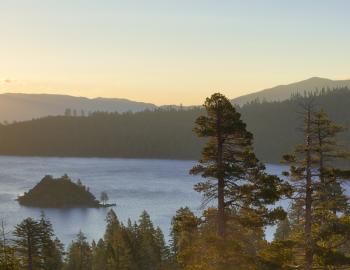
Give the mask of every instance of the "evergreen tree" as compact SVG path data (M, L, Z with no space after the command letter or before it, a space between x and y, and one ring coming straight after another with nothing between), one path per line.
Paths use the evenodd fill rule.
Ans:
M51 222L45 217L44 213L42 213L40 221L39 221L41 233L40 235L41 247L41 260L42 268L40 269L47 270L58 270L62 268L63 262L63 246L58 238L54 238L54 233Z
M288 217L287 217L283 220L279 221L278 226L277 225L276 231L274 235L274 240L287 240L291 232L291 226Z
M322 266L326 270L328 266L344 264L348 263L348 258L339 252L339 247L347 241L348 233L346 233L347 224L348 200L341 185L342 183L350 178L350 172L336 167L335 166L337 160L343 159L347 156L345 152L340 150L336 137L344 129L331 121L323 110L315 111L312 99L310 99L303 106L304 128L303 126L304 143L296 147L294 154L284 156L284 160L291 165L290 172L286 172L285 175L290 176L294 184L294 194L295 200L292 209L291 217L293 217L292 228L293 239L298 243L302 245L304 249L302 264L305 270L311 270L315 265Z
M104 206L106 203L109 199L107 192L103 191L102 193L101 191L100 199Z
M5 230L5 225L3 220L1 220L0 229L0 239L1 237L0 244L0 270L18 270L19 268L19 262L18 258L16 258L15 254L15 250L10 244L8 237L9 232Z
M200 219L196 217L192 211L187 207L185 208L181 208L177 210L176 215L172 218L171 227L171 249L173 256L173 261L182 266L186 265L189 259L190 251L199 231Z
M176 255L176 260L175 269L182 269L186 270L197 269L203 269L220 270L233 269L237 270L256 269L258 252L265 241L263 239L263 230L260 228L251 228L244 226L230 218L226 224L227 234L224 242L217 234L217 208L210 208L203 212L201 220L196 221L192 216L182 211L178 213L173 223L173 231L172 235L178 235L173 242L177 242ZM231 214L228 211L227 215Z
M315 153L315 157L318 162L317 167L319 182L316 186L315 190L317 201L317 208L320 209L331 211L336 214L349 212L349 204L347 196L344 193L344 189L342 188L342 184L350 179L350 170L345 170L336 166L336 163L340 161L345 160L350 157L350 152L343 150L344 147L338 143L339 134L345 131L344 127L333 122L328 116L324 109L321 110L314 113L312 130L315 137L315 145L314 149Z
M304 124L303 128L304 140L304 144L298 146L293 155L286 155L283 157L285 162L291 163L290 173L285 173L286 176L291 176L291 178L296 183L294 186L294 190L297 194L299 201L302 197L304 201L304 214L303 218L304 224L304 234L305 240L304 247L305 255L304 266L305 270L311 270L313 266L313 258L314 254L312 234L312 208L314 188L314 182L312 177L313 173L313 166L315 162L313 158L313 148L314 138L312 132L313 101L311 99L302 105L303 111L303 116Z
M140 251L140 269L145 269L143 270L151 269L156 266L160 264L159 255L157 252L156 244L154 236L156 231L155 230L152 222L149 215L146 211L142 211L144 212L140 215L138 227L138 234L140 246L139 245Z
M168 246L167 246L165 242L164 235L160 227L157 227L154 234L155 246L157 258L157 262L156 269L167 269L170 265L170 251Z
M129 218L127 224L127 225L124 229L124 238L125 244L128 248L129 251L132 256L132 263L130 267L130 269L138 269L140 254L140 239L138 233L138 226L136 222L132 223L132 222Z
M349 158L349 152L342 150L345 148L338 143L338 135L345 130L343 127L333 122L328 116L324 109L319 110L313 114L313 132L315 135L315 155L318 162L317 167L317 172L319 180L316 184L315 191L315 202L313 206L314 225L315 245L315 253L317 262L326 269L329 267L336 267L350 266L350 256L341 250L342 246L350 241L349 234L350 236L350 210L349 199L344 192L342 185L346 182L350 180L350 170L346 170L336 166L337 162Z
M285 270L302 269L302 265L299 262L298 255L299 257L298 250L294 247L296 246L295 241L291 240L279 240L275 239L272 243L267 243L265 247L260 250L258 260L257 269L266 270Z
M23 266L26 268L24 269L32 270L41 269L41 256L40 252L41 246L41 228L40 223L36 221L31 218L27 218L20 223L16 226L13 234L16 237L14 241L16 250Z
M126 241L126 237L124 227L119 221L114 211L110 210L107 215L106 222L107 220L107 226L104 238L105 243L107 250L107 261L108 269L132 269L134 264L133 256L131 252L131 248Z
M236 219L251 225L259 227L273 223L276 218L284 219L285 213L281 208L271 209L265 206L271 205L279 199L282 195L288 191L288 187L276 176L265 174L264 167L258 160L253 152L252 145L253 135L246 130L246 124L241 120L241 116L235 109L227 98L217 93L206 99L204 106L208 116L200 116L196 121L195 131L199 137L203 137L208 139L202 153L202 158L199 165L195 166L191 171L192 174L201 174L207 181L196 185L196 190L203 193L207 200L217 199L218 210L217 223L217 233L221 238L225 238L225 234L227 219L227 208L233 209L236 214Z
M106 247L104 241L101 239L100 239L97 244L93 243L92 248L92 257L93 255L92 264L92 270L107 270L107 260Z
M73 240L68 249L66 268L66 270L92 270L92 251L90 246L86 239L85 235L81 232L79 232L75 241L74 242Z

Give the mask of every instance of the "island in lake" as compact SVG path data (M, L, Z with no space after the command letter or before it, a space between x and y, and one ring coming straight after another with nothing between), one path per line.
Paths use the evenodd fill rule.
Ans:
M21 205L34 207L47 208L62 208L85 207L95 208L115 206L115 204L105 204L105 199L102 205L83 183L79 179L75 184L66 174L59 178L54 178L50 175L46 175L38 184L23 195L18 197L18 201Z

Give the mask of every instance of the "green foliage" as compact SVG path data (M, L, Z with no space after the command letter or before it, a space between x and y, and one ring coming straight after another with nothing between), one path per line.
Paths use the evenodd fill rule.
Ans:
M108 269L107 258L106 246L103 240L101 238L96 245L93 241L92 248L92 269L95 270L106 270Z
M291 232L291 226L288 217L287 217L283 220L279 221L278 225L276 229L276 231L274 235L274 240L286 240L288 239Z
M284 270L301 269L301 266L295 262L296 254L298 252L295 248L296 244L295 241L289 240L274 240L272 243L268 243L265 248L261 250L259 254L258 265L258 269L265 270Z
M177 210L176 214L172 219L171 226L172 224L171 235L171 249L172 253L175 257L174 261L179 261L178 254L179 256L180 251L184 254L186 249L190 248L198 232L198 228L200 223L201 222L199 218L195 216L193 212L187 207L185 208L181 208Z
M104 237L104 241L106 246L107 260L107 269L135 269L135 265L136 261L131 252L131 248L126 238L126 232L124 226L119 221L114 211L110 210L106 218L107 224L106 232Z
M194 186L196 190L203 193L207 201L217 198L218 204L218 235L224 236L226 218L225 217L225 209L230 208L234 214L234 218L243 224L255 227L261 227L268 224L273 224L275 220L282 219L286 216L284 212L281 208L266 207L272 205L284 195L289 194L289 186L276 176L267 174L264 165L259 162L253 151L253 144L252 146L253 135L247 131L245 123L241 120L241 116L235 109L227 98L220 94L214 94L209 98L207 98L204 106L207 112L207 116L200 116L196 121L195 131L199 137L203 137L207 138L207 142L203 150L199 165L195 166L191 171L192 174L199 174L207 180Z
M65 268L65 270L92 270L92 251L90 246L86 239L85 235L81 232L80 231L76 238L76 240L71 243L68 249L67 259L66 257L67 262Z
M41 267L40 249L41 247L41 227L39 222L32 219L32 218L28 218L24 220L20 224L15 227L14 236L16 237L15 242L16 251L18 252L21 262L21 264L25 266L28 270L37 269Z
M203 215L201 219L195 217L189 209L184 208L177 210L177 215L173 218L172 227L172 242L176 265L176 269L190 270L195 269L207 269L214 270L235 269L239 270L252 269L256 269L256 258L257 252L264 243L262 229L251 228L242 226L241 224L236 222L234 218L230 218L230 213L228 213L228 221L226 225L226 229L227 233L225 239L217 235L217 209L211 208L203 212Z
M154 228L153 224L148 213L144 211L141 215L138 223L133 224L129 219L127 226L121 223L113 210L109 210L106 219L107 224L104 239L98 241L97 245L93 243L91 248L92 252L92 270L112 270L116 269L125 270L160 269L168 269L170 254L169 250L165 243L164 237L162 231L158 228ZM68 265L70 263L68 258Z
M42 214L42 218L38 221L31 218L26 219L16 226L13 234L15 235L14 244L14 248L19 259L21 267L31 270L60 270L63 264L62 262L63 258L63 247L59 240L54 238L54 234L51 223Z
M305 138L304 143L297 146L294 154L284 156L285 161L291 164L290 172L285 174L294 182L294 201L290 212L291 224L291 230L288 234L287 239L293 239L304 252L296 260L297 264L304 265L306 270L315 267L323 267L323 269L336 269L350 265L349 250L343 249L349 241L349 202L342 186L343 183L350 180L350 172L337 166L337 161L346 159L349 155L338 142L338 134L344 131L344 128L330 120L324 109L316 111L311 99L304 114L304 121L303 131Z
M79 179L78 183L74 183L67 175L62 176L61 178L55 179L51 176L47 175L33 188L27 192L22 196L18 197L19 203L23 205L30 206L45 208L54 208L77 207L98 207L99 203L91 192L83 185Z
M0 270L17 270L21 269L20 264L20 262L17 254L16 253L15 249L9 246L4 247L1 243L0 247L1 249L0 255L1 253L0 262Z
M4 221L1 221L0 234L0 270L19 270L20 268L20 262L15 249L10 243L10 239L8 239L8 235L9 233L10 232L6 231Z
M40 226L41 250L41 269L46 270L60 270L63 265L63 259L64 249L62 244L59 239L55 237L51 222L45 217L43 212L41 218L39 222Z

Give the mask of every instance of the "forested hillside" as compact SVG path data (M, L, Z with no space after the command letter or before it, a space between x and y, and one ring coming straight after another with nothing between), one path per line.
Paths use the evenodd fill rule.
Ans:
M333 80L325 78L313 77L308 79L284 85L280 85L253 93L241 96L234 99L232 101L233 104L244 105L255 100L268 101L284 101L289 99L291 95L298 94L302 94L305 92L312 92L317 89L321 89L323 88L328 89L332 89L346 87L350 87L350 80Z
M201 144L195 137L192 131L194 119L200 114L199 108L190 111L162 110L120 114L116 113L95 113L90 116L82 117L67 117L63 116L49 117L4 126L0 128L1 139L0 148L0 154L22 155L77 156L120 157L159 158L190 159L198 157Z
M256 152L260 158L267 162L278 162L283 154L291 151L294 145L302 142L302 138L300 128L302 124L302 117L299 115L302 110L301 106L304 102L305 98L300 96L295 96L288 100L281 102L253 102L246 105L241 108L242 117L247 124L249 129L254 135ZM340 88L333 91L323 91L314 94L313 101L315 109L320 108L324 108L329 115L331 119L348 129L350 128L350 92L348 88ZM341 135L340 141L349 147L350 139L350 134L349 130Z
M203 142L198 140L192 130L194 121L203 112L199 107L185 110L163 109L133 113L95 113L89 116L65 116L49 117L0 126L0 154L15 155L60 156L87 156L110 157L149 158L198 159ZM251 102L238 109L242 114L242 118L247 124L248 128L254 135L254 143L258 157L266 162L278 162L283 154L291 151L293 145L300 141L301 136L297 128L300 124L300 118L298 114L303 97L295 96L289 100L281 102ZM326 109L332 119L346 127L350 127L350 92L348 88L344 88L331 91L322 91L314 95L315 104ZM349 143L350 133L346 132L343 136L347 137L347 143Z

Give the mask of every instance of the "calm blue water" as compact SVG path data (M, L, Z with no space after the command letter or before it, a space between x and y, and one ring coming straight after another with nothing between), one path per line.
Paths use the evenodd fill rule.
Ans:
M200 213L201 196L193 190L193 185L198 182L201 178L188 175L188 171L196 163L193 161L132 159L75 158L6 157L0 156L0 218L6 221L7 228L11 229L23 219L27 217L39 218L41 209L20 206L15 200L19 195L31 188L47 174L58 177L66 173L74 180L81 179L84 185L89 186L92 193L98 198L101 191L107 191L111 203L118 203L114 209L121 221L126 222L129 217L136 221L143 210L147 210L155 224L161 227L167 238L169 233L171 218L181 206L187 206L197 213ZM108 209L46 209L45 214L52 222L57 236L67 245L81 229L90 240L102 237L105 229L105 217ZM283 166L269 165L267 170L279 175L283 169ZM267 239L271 239L274 230L270 227L267 231Z

